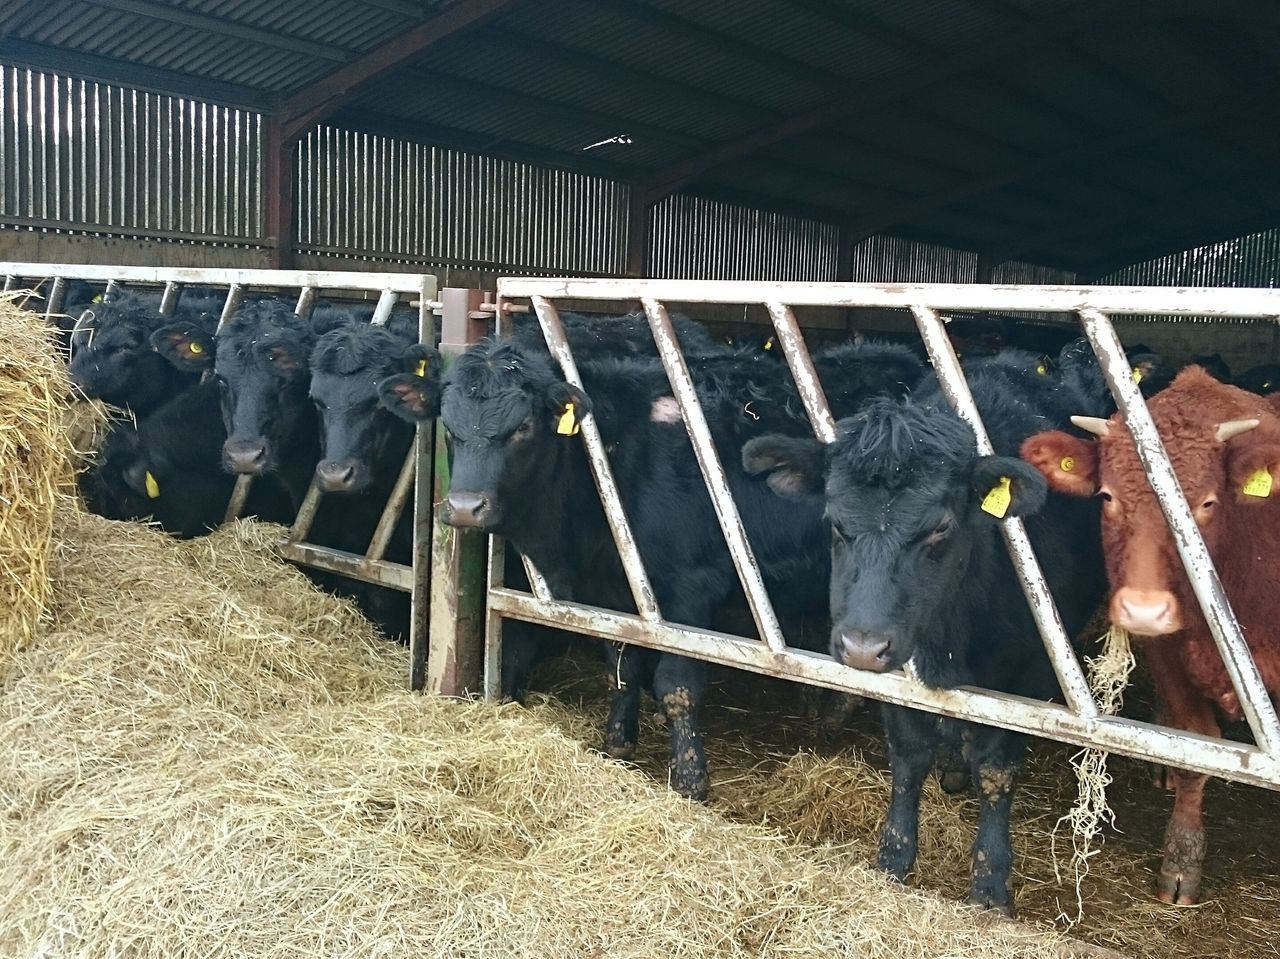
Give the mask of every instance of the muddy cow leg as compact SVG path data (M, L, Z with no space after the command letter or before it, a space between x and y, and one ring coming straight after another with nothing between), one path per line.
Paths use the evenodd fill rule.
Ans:
M670 755L669 768L671 785L680 794L692 800L701 802L707 799L709 784L707 764L699 714L706 688L706 663L663 652L655 671L653 687L655 697L666 715L670 740Z
M1025 739L1021 735L974 725L970 730L968 749L971 774L979 805L978 828L972 850L972 868L969 902L1011 916L1015 912L1009 887L1012 864L1012 849L1010 833L1010 812L1025 751Z
M889 752L892 781L892 793L889 807L880 837L877 866L899 881L903 881L914 865L917 856L919 803L924 781L933 764L933 758L938 739L936 717L908 708L886 705L882 711Z
M960 743L949 738L944 738L935 751L935 764L937 777L941 787L946 794L953 795L964 792L969 788L971 781L971 774Z
M1207 776L1176 769L1169 769L1175 794L1174 807L1166 830L1163 861L1157 883L1157 895L1164 902L1182 905L1198 903L1206 843L1202 815L1203 799ZM1220 736L1220 728L1210 703L1192 687L1179 660L1180 650L1157 640L1146 644L1148 664L1163 706L1163 713L1171 726L1211 736Z
M633 757L638 737L639 713L645 676L652 664L655 653L640 647L610 643L608 657L611 694L611 706L605 729L603 751L613 759L628 760Z

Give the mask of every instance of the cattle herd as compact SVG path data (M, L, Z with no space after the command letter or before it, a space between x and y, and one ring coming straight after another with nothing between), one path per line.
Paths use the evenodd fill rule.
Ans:
M148 518L178 536L198 535L221 522L237 473L256 476L246 514L288 523L314 481L324 492L310 538L319 545L364 553L419 423L439 417L448 438L453 471L443 521L506 536L508 583L524 585L521 553L543 573L555 598L630 611L632 599L578 434L584 417L595 417L663 617L693 627L713 628L745 601L679 411L644 316L562 317L583 386L569 384L533 320L519 319L511 335L474 344L444 370L437 350L418 342L416 313L395 313L384 327L370 324L371 309L320 304L305 318L274 296L251 296L219 327L223 296L191 290L167 317L155 297L121 292L69 305L65 337L75 389L127 410L79 481L88 507L110 518ZM973 685L1042 700L1058 698L1059 687L998 531L1002 518L1022 516L1069 634L1077 637L1107 598L1110 620L1135 635L1153 678L1163 723L1212 735L1242 712L1093 352L1079 340L1051 356L1012 348L964 360L965 374L996 451L979 456L972 429L951 409L933 372L907 345L858 339L822 347L812 358L838 427L830 446L814 439L798 389L769 339L725 344L694 320L678 317L674 324L760 571L780 613L830 617L822 648L849 667L877 672L908 667L930 687ZM1280 394L1280 367L1258 367L1235 379L1216 361L1175 369L1146 348L1133 348L1130 360L1269 691L1280 692L1280 647L1270 631L1280 611L1271 571L1280 547ZM895 706L883 706L893 790L879 843L879 866L901 880L914 866L921 788L935 767L949 791L973 787L980 815L972 856L970 899L983 906L1011 913L1009 815L1026 745L1022 735ZM601 642L613 695L602 746L611 757L628 758L636 748L642 692L649 692L667 721L672 788L695 801L707 798L709 782L700 717L707 681L705 663L670 653ZM1197 902L1205 843L1201 814L1205 776L1174 771L1175 800L1156 891L1167 902ZM405 594L310 570L320 585L352 596L391 637L404 636L409 615ZM555 630L508 622L503 662L504 691L519 699L533 661L558 645ZM393 531L386 558L407 563L412 545L410 516Z

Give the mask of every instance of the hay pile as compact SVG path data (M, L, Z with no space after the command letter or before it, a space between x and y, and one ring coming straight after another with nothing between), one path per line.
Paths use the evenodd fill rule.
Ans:
M378 640L349 604L312 590L300 575L268 555L275 529L241 522L201 540L178 542L138 526L113 523L67 510L61 513L49 629L17 658L0 703L0 955L173 957L584 956L688 956L1029 957L1073 954L1056 935L979 917L960 905L894 890L845 848L797 846L772 829L728 823L710 810L679 800L645 776L598 757L529 710L441 700L403 693L404 651Z
M53 332L41 314L20 309L17 300L27 294L0 294L0 676L4 675L7 657L32 639L45 602L48 586L46 568L53 529L54 510L70 491L74 470L62 435L62 418L68 405L68 380L64 364L56 357Z

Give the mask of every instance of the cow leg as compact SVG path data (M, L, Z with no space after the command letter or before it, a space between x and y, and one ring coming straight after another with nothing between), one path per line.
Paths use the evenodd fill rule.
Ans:
M694 801L702 802L707 800L709 781L703 737L701 733L699 712L704 698L706 683L706 665L700 661L665 653L660 657L654 676L653 692L666 715L670 737L670 756L669 765L671 786L680 794Z
M969 902L1013 917L1014 909L1009 883L1012 864L1012 848L1010 834L1010 812L1025 750L1025 741L1022 736L1005 731L976 726L971 728L969 747L970 770L979 805L978 829L972 850L972 869Z
M638 737L639 715L643 682L645 676L647 661L652 659L653 653L640 647L609 643L609 680L611 691L611 708L606 724L603 751L613 759L628 760L633 758Z
M819 725L824 732L832 734L843 731L850 718L862 708L864 700L860 695L834 690L823 690L817 707L817 717Z
M938 781L944 792L950 795L960 794L967 790L971 782L971 774L959 743L946 738L937 749L935 755L935 764Z
M899 881L904 881L914 864L917 856L919 802L924 781L933 764L933 757L938 737L936 718L928 714L902 707L885 705L882 711L888 746L892 779L892 793L889 807L880 837L877 865Z
M1170 767L1168 774L1172 781L1175 794L1174 807L1166 830L1163 861L1157 883L1157 894L1161 901L1182 905L1198 903L1206 841L1203 827L1202 808L1207 776ZM1179 660L1180 650L1157 641L1144 644L1149 666L1170 725L1190 731L1212 736L1220 736L1220 728L1210 703L1192 687Z

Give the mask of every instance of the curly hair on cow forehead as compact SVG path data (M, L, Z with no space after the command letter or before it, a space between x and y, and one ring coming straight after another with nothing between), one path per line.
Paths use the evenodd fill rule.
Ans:
M383 372L391 370L412 340L384 328L361 323L357 323L326 332L317 340L311 361L313 371L327 374L350 375L366 371Z
M906 400L902 401L880 398L871 401L855 415L837 423L837 437L828 454L831 472L839 471L858 483L895 489L906 485L920 472L934 473L964 468L976 457L975 437L970 427L950 410Z
M466 390L470 395L491 396L525 386L547 386L558 379L548 358L526 352L516 343L495 339L489 339L476 344L460 355L445 376L445 385Z

